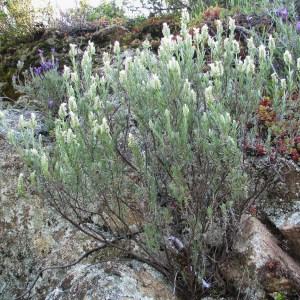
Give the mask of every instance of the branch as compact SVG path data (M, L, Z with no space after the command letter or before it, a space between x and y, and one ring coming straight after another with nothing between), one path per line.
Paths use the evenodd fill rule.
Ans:
M27 294L29 298L30 294L30 293L34 287L39 278L45 271L49 270L62 269L71 267L77 264L85 258L92 254L93 253L102 249L103 249L110 245L108 244L103 244L103 245L96 247L85 253L81 256L75 261L69 264L60 266L50 266L45 268L41 270L35 278L33 282L30 286L28 290L24 292L21 296L16 297L15 300L25 299L24 298Z

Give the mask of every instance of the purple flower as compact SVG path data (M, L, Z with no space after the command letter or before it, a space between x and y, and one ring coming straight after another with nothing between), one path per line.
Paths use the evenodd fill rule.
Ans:
M33 71L36 76L40 76L45 73L53 69L57 68L57 64L54 63L50 60L46 61L45 61L41 63L39 67L35 67L34 66Z
M55 102L51 99L49 99L48 102L48 109L50 110L54 109L55 105Z
M283 7L284 8L280 8L275 11L277 16L281 18L283 21L287 21L288 17L288 12L287 8Z
M43 54L43 50L42 49L38 49L38 54L41 55Z
M34 66L33 71L36 76L40 76L42 72L42 68L40 67L35 67Z
M296 29L297 33L300 33L300 22L299 20L296 24Z
M51 53L54 54L55 52L55 48L51 48Z

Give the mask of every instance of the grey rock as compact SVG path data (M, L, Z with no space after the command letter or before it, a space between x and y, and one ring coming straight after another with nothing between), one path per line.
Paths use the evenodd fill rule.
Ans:
M131 261L126 263L116 262L106 262L93 265L78 265L71 271L67 275L53 291L47 295L46 300L61 300L82 299L95 300L99 299L106 300L122 300L126 299L141 300L167 300L176 299L171 288L165 281L161 274L160 274L147 265L136 261Z
M290 252L300 260L300 255L299 251L300 247L300 167L290 160L280 159L277 164L276 170L278 170L278 174L270 174L270 176L277 176L279 180L275 187L267 191L266 195L260 205L260 209L264 211L271 222L280 230L287 241L287 245L290 249Z
M236 238L233 246L235 253L221 268L226 279L234 284L237 289L239 289L251 299L265 299L265 293L272 293L280 291L292 294L297 291L300 285L300 265L279 246L279 242L265 226L255 217L248 215L244 215L240 225L241 230L239 234Z

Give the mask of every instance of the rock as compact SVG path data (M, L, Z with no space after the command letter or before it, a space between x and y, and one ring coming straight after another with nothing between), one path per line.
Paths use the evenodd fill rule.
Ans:
M125 299L142 300L167 300L176 299L173 294L172 289L165 281L162 275L147 265L136 261L131 261L126 263L114 262L105 262L93 265L79 265L75 266L74 270L70 271L57 287L46 297L46 300L60 300L83 299L98 300L96 299L111 300L121 300Z
M295 225L288 225L280 227L280 230L287 242L287 246L289 247L290 251L294 257L296 257L299 261L300 259L300 251L299 253L300 245L300 224L298 223Z
M5 137L7 136L8 130L9 129L13 131L16 135L17 138L20 133L19 125L19 119L22 114L23 116L25 121L28 122L31 118L32 113L36 116L37 125L35 130L35 134L38 138L39 133L43 136L48 136L48 129L46 125L45 124L44 119L45 119L42 113L38 111L27 109L17 109L9 107L9 108L2 110L2 111L5 115L5 122L4 127L0 122L0 134Z
M287 241L287 245L293 253L294 256L300 259L300 251L299 253L300 245L300 167L292 161L284 159L280 159L276 167L276 170L280 170L279 177L280 180L275 187L268 191L266 196L261 203L260 207L266 214L272 223L280 230Z
M91 38L92 40L93 41L98 44L102 44L108 42L112 42L116 40L119 40L120 36L121 36L128 32L128 29L122 26L118 25L114 25L104 28L101 29L92 34Z
M300 265L280 247L280 243L258 219L249 215L243 215L241 222L241 229L233 246L234 254L221 268L227 281L231 282L235 287L246 293L251 295L251 299L264 299L264 293L284 292L291 295L300 291Z

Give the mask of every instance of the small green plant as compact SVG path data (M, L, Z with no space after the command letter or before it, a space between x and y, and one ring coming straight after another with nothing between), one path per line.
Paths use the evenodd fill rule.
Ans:
M13 78L14 89L20 93L28 95L32 100L38 100L40 107L43 111L48 113L53 116L56 114L61 103L65 101L66 94L66 90L64 80L58 68L58 62L55 58L55 51L56 50L52 49L51 59L47 60L44 56L42 50L39 50L39 53L41 61L39 66L31 68L21 73L23 66L23 62L19 61L17 66L18 68L18 75Z
M278 300L286 300L286 297L284 296L285 295L279 292L278 292L274 294L276 295L274 296L275 298L273 299Z

